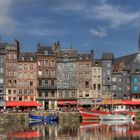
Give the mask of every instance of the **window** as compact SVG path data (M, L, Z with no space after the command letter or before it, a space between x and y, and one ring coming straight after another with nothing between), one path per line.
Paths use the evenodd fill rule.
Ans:
M83 97L83 92L81 91L79 91L79 97Z
M76 93L75 95L75 91L72 91L72 97L75 97Z
M33 61L33 57L30 57L30 61Z
M45 86L48 86L48 80L45 80Z
M42 65L42 61L40 60L38 60L38 65L41 66Z
M62 93L63 92L59 91L59 97L62 97Z
M19 89L19 94L22 94L22 89Z
M64 73L64 79L69 79L69 74L68 73Z
M13 90L13 94L16 94L16 90Z
M42 93L43 92L39 91L38 96L41 97L42 97Z
M0 73L3 73L4 72L4 68L0 68Z
M24 72L24 78L27 79L28 77L27 71L25 74Z
M134 92L137 92L138 90L138 86L134 86L133 88Z
M101 85L99 83L98 85L98 90L102 89L101 88Z
M24 61L25 59L25 57L22 57L21 60Z
M33 73L30 73L30 78L33 79Z
M48 50L46 50L45 49L44 54L48 55L46 54L49 54Z
M39 76L42 76L42 70L39 70L38 73Z
M0 84L3 84L3 80L4 79L0 78Z
M55 97L55 92L53 91L51 91L51 97Z
M33 86L33 82L30 82L30 86Z
M22 70L22 66L21 63L18 67L19 70Z
M33 70L33 64L30 64L30 70Z
M90 65L88 64L85 65L85 70L88 71L90 70Z
M55 65L55 64L54 60L51 60L51 66L54 67Z
M33 94L33 89L30 89L30 94Z
M69 97L69 92L67 91L65 91L65 97Z
M51 80L51 86L54 86L54 80Z
M116 77L113 77L112 80L112 82L116 82Z
M24 64L24 70L27 70L27 64Z
M113 90L116 90L117 88L116 84L115 86L114 84L112 87Z
M86 81L85 84L86 88L89 88L89 81Z
M46 75L47 79L49 76L49 72L50 71L46 70Z
M138 78L136 76L134 79L134 83L138 83Z
M96 90L96 84L93 84L93 89Z
M55 76L55 70L51 70L50 72L52 73L50 73L52 78L53 77Z
M24 89L24 94L27 94L27 89Z
M8 90L8 94L11 94L11 90Z
M11 76L11 72L12 71L8 70L8 76Z
M107 74L110 75L111 73L111 71L109 70L107 70Z
M81 70L83 69L83 65L81 63L79 66L80 71Z
M48 97L48 91L45 91L45 97Z
M39 86L42 86L42 80L39 80Z
M14 71L14 77L16 77L17 73L18 72Z
M109 63L107 63L107 67L111 67L111 64Z
M45 66L48 67L49 63L48 64L48 60L45 60Z

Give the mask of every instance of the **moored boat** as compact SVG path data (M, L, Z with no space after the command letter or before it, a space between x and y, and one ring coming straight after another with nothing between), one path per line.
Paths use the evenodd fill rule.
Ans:
M107 111L93 110L88 111L80 108L79 110L82 118L82 120L99 120L103 118L104 115L104 117L107 116L107 118L115 117L116 115L116 119L118 115L118 117L122 117L122 120L124 120L125 116L127 118L131 118L131 120L135 120L136 116L136 112L128 111L117 111L113 112L111 111ZM112 115L114 116L111 116Z
M29 114L29 120L34 121L50 121L48 122L53 121L57 121L58 120L58 116L47 116L35 115Z
M109 121L115 121L113 120L118 121L127 121L125 120L130 121L132 120L132 116L130 115L114 114L111 114L107 115L100 115L99 119L100 117L100 120Z

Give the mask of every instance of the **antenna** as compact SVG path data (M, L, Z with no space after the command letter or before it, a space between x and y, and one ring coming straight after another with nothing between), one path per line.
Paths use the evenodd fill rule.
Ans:
M73 48L72 44L73 46L72 39L71 37L70 44L70 48L71 50Z

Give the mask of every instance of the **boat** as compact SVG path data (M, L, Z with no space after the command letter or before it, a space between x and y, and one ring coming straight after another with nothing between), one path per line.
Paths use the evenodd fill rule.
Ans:
M132 120L132 116L130 115L114 114L110 114L108 115L100 115L99 117L102 122L102 120L107 121L115 121L113 120L118 121L127 121L125 120L130 121Z
M35 115L29 114L29 121L49 121L47 122L53 121L57 121L58 120L58 116L47 116Z
M46 125L57 124L58 122L58 120L48 121L36 120L38 121L29 121L29 126L40 125Z
M122 110L124 111L120 110L109 111L95 110L86 110L80 107L79 110L79 111L81 115L82 120L99 120L101 119L102 120L104 115L104 117L106 116L111 119L111 117L113 117L118 118L116 117L118 114L118 117L121 117L120 120L124 120L124 118L128 119L131 118L131 120L135 120L136 116L136 112L131 111L127 110Z

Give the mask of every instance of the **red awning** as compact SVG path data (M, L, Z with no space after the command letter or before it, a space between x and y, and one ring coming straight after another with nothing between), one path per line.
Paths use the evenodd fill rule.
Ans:
M77 104L77 101L75 100L61 100L57 101L57 104L60 105L64 105L68 104L75 105Z
M28 101L30 102L25 101L27 102L20 101L22 102L18 101L7 101L6 104L7 108L9 106L13 107L11 106L15 107L13 106L23 106L27 107L32 106L37 106L35 107L39 106L43 106L42 105L34 101Z
M128 105L140 105L140 101L127 100L123 100L123 104Z

